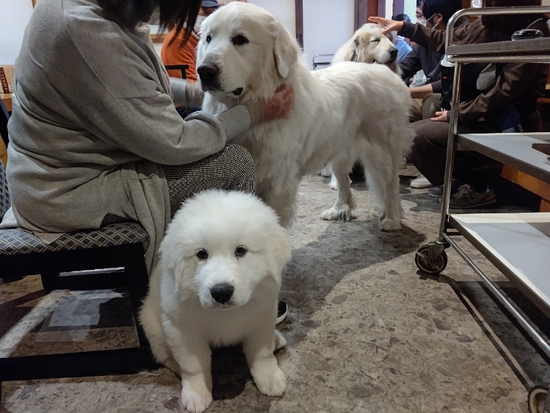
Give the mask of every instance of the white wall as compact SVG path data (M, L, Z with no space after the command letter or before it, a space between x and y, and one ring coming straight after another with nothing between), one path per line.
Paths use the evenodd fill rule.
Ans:
M0 25L0 64L13 64L19 52L22 42L24 30L29 20L33 10L31 0L0 0L0 15L2 18Z
M248 0L248 3L254 4L267 10L280 20L284 27L290 32L293 37L296 37L296 25L295 0Z
M321 54L334 54L352 35L354 31L354 0L303 0L303 9L304 19L303 23L304 37L304 52L307 57L307 61L311 62L314 55Z

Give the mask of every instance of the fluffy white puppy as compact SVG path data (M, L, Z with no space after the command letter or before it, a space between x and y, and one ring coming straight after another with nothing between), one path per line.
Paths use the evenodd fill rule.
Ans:
M349 183L348 172L355 161L360 158L368 175L370 192L379 202L380 229L395 230L400 228L402 212L399 190L399 171L404 150L412 141L414 134L408 123L408 113L411 103L409 90L399 77L384 65L341 62L325 69L311 72L304 61L299 58L300 49L296 41L273 15L261 8L248 3L231 2L206 18L201 27L201 36L197 49L197 68L203 90L207 91L202 109L212 113L218 113L254 98L270 98L282 83L290 84L295 92L295 105L288 118L260 124L250 129L239 142L252 154L257 170L257 194L279 214L281 226L289 227L295 214L295 200L299 184L304 174L315 174L330 162L338 184L338 197L334 206L321 214L322 218L329 220L348 220L352 218L353 201Z
M287 345L285 339L275 330L278 297L283 269L290 259L291 248L287 231L279 225L275 212L252 194L214 190L201 193L186 202L171 222L159 249L160 259L150 278L150 290L140 311L140 319L156 359L182 376L181 404L190 412L202 412L212 403L211 347L241 343L254 380L260 392L272 396L280 396L286 389L286 380L272 352Z

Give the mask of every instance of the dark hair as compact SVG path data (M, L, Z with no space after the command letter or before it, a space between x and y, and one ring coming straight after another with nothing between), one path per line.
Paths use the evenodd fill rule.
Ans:
M411 21L410 17L406 14L404 13L400 13L402 14L398 14L392 17L391 20L400 21L405 21L410 23Z
M462 9L462 0L423 0L422 9L423 14L426 19L430 18L435 14L440 13L442 17L444 23L447 24L451 16L458 11Z
M130 30L134 29L140 22L146 22L158 6L159 9L159 23L162 29L175 26L180 31L184 24L188 27L194 27L201 4L202 0L98 0L98 4L102 7L105 12L105 17L112 20L114 16L119 19ZM191 34L188 31L187 35Z

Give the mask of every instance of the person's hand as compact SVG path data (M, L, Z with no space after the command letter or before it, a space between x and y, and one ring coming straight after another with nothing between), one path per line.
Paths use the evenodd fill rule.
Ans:
M437 122L448 122L448 116L447 118L448 111L444 110L440 111L435 112L435 117L430 118L432 121Z
M371 16L372 17L368 17L368 21L372 23L375 23L385 27L385 29L381 33L386 34L392 31L396 31L398 32L402 29L403 25L403 21L396 21L384 18L383 17Z
M294 106L294 91L291 86L284 84L277 88L272 98L267 100L260 100L260 104L263 112L263 122L289 117L290 113Z

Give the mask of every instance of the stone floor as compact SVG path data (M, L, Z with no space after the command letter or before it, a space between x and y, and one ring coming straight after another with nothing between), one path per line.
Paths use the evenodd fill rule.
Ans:
M535 384L550 381L549 365L490 297L466 262L452 250L448 250L449 262L444 272L436 277L422 275L415 266L414 255L418 247L436 238L440 220L439 203L421 190L411 189L408 184L410 177L403 177L401 188L405 216L403 230L387 233L379 232L369 195L363 184L353 184L358 207L356 220L349 222L326 222L317 218L320 212L331 205L335 193L327 187L327 180L319 176L305 178L300 190L297 220L291 231L293 257L285 272L282 295L291 307L288 318L279 328L288 341L288 347L277 354L278 361L287 378L288 387L283 397L271 398L259 394L252 381L241 350L237 348L217 350L213 356L214 402L208 412L279 412L283 413L398 412L430 413L453 412L527 412L527 390ZM135 339L127 300L121 291L44 294L37 277L27 277L21 280L0 281L0 356L23 355L37 350L43 353L93 349L132 344ZM3 382L0 412L91 412L143 413L181 412L179 405L180 382L169 370L162 368L134 375ZM466 242L462 241L465 251L544 328L550 326L548 319L529 306L528 302Z

